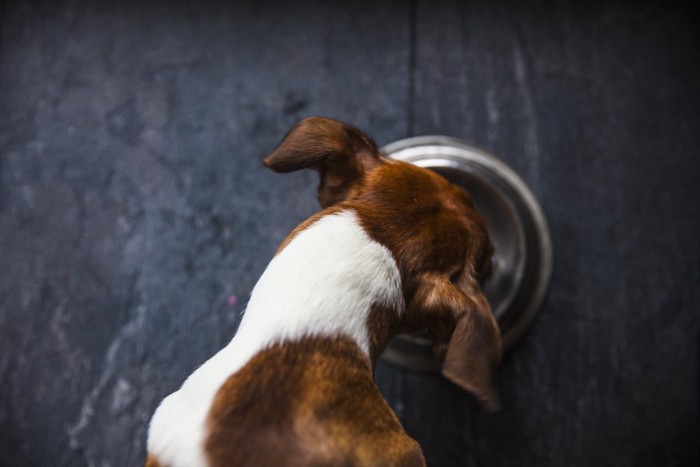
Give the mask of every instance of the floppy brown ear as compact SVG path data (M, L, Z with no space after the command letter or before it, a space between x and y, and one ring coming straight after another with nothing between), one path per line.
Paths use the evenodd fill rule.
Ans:
M285 173L307 168L318 170L320 175L320 182L318 190L318 198L322 207L327 207L345 199L351 187L363 177L366 172L381 162L381 156L375 144L358 129L333 119L322 117L310 117L299 122L290 130L276 149L264 160L264 164L276 172Z
M408 312L412 314L412 320L428 328L434 338L434 354L440 359L444 358L442 373L446 378L474 395L487 410L494 411L500 409L500 399L497 389L497 372L501 356L501 346L500 331L486 299L477 286L472 286L468 294L445 278L433 275L423 277L414 296L413 302Z
M501 408L501 403L497 387L497 372L501 356L501 346L500 331L486 299L479 290L472 297L468 297L466 309L458 318L455 328L449 341L442 371L443 376L471 393L488 411L495 411Z

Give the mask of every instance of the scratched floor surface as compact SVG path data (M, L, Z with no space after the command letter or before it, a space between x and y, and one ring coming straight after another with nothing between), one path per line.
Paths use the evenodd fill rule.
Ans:
M556 254L551 296L530 333L504 360L501 381L504 409L494 416L483 413L469 397L439 377L380 365L376 379L410 433L421 442L431 466L697 466L700 287L700 83L698 15L674 3L609 2L591 8L576 2L371 2L204 2L3 1L0 9L0 466L134 466L143 461L146 424L157 402L232 336L249 292L279 243L296 224L316 210L313 173L269 174L259 162L298 118L319 113L346 120L366 129L380 145L418 133L461 137L500 156L523 176L538 196L550 221Z

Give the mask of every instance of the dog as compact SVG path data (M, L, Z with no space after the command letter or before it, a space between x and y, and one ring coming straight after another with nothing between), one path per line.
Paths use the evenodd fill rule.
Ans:
M254 288L237 333L230 343L189 376L180 389L163 400L149 424L147 467L212 466L425 466L425 460L419 444L408 435L374 383L373 368L388 341L397 333L427 329L434 340L434 355L443 362L443 375L475 396L489 410L500 406L495 379L501 355L500 330L480 286L489 269L492 250L485 223L477 213L467 193L432 171L385 157L365 134L356 128L330 118L310 117L296 124L263 163L280 174L308 168L319 171L318 201L323 209L294 229L281 245Z

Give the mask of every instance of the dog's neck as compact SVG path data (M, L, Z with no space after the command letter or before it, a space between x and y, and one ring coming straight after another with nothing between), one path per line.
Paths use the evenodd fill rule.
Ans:
M372 361L386 343L388 322L372 320L373 311L381 310L385 315L388 309L398 319L404 307L400 275L395 261L388 249L371 239L363 229L355 212L346 210L321 216L294 236L275 256L255 287L234 341L238 339L245 340L249 346L255 341L261 348L277 342L288 342L311 336L342 336L351 338Z

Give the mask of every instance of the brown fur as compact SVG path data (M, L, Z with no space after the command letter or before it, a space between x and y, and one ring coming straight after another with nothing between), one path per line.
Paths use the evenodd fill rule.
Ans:
M289 131L280 144L264 162L266 166L278 172L285 173L305 168L315 168L321 175L318 197L319 202L324 208L342 201L354 183L362 174L376 165L379 160L376 145L359 130L343 123L331 119L315 117L302 120Z
M367 174L339 207L350 208L357 212L364 227L375 240L389 248L399 266L408 310L403 325L417 329L428 329L433 337L435 356L445 360L444 375L476 396L488 409L495 410L500 406L495 380L501 351L498 325L478 284L490 267L491 246L483 219L476 212L467 193L434 173L403 162L385 162Z
M149 454L147 457L145 464L145 467L162 467L155 457Z
M217 395L210 414L206 449L211 466L247 465L256 466L355 466L424 466L420 447L406 435L398 420L373 382L371 363L351 339L338 336L308 338L298 342L275 345L255 356L244 368L228 379Z
M370 357L373 367L384 350L389 340L397 334L400 324L400 317L401 310L381 304L374 304L368 317L367 326L370 344Z

